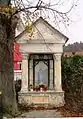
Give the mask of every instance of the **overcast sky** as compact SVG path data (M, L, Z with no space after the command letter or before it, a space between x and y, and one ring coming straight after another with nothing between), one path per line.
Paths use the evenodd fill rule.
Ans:
M62 27L64 26L60 27L62 29L58 29L58 30L66 35L69 39L68 43L67 44L69 43L80 42L80 41L83 42L83 0L77 0L78 2L77 1L77 6L75 7L70 15L70 16L72 20L71 24L65 29ZM61 7L59 6L58 8L59 10L64 12L64 11L69 9L72 1L74 0L61 0L59 1L64 1L64 3ZM47 3L50 1L51 3L52 1L52 4L60 0L55 0L57 1L53 0L41 0ZM31 4L35 5L38 0L33 1L35 0L28 0L32 3ZM50 23L54 26L53 22L51 20ZM51 18L52 20L52 16L51 14ZM46 14L44 15L49 15L47 14Z
M77 5L73 10L71 16L70 14L72 21L72 23L67 27L68 28L64 30L64 28L62 31L65 35L69 37L69 39L68 43L81 42L79 41L83 42L83 0L77 0L78 2L77 1ZM69 6L69 9L72 1L73 0L62 0L66 2L64 2L65 6L66 7L62 6L64 7L61 6L61 9L59 5L59 10L63 9L61 10L65 11L67 8L67 11ZM42 0L45 2L50 1L50 0ZM55 0L51 0L52 1L56 2L55 1ZM69 3L67 2L70 1ZM59 0L56 0L57 1Z
M76 42L81 42L79 41L83 42L83 0L77 0L78 2L77 1L77 6L73 9L71 14L70 15L71 18L70 18L72 21L69 26L66 27L68 28L59 27L62 29L57 29L60 31L64 34L69 38L69 42L68 40L67 44L71 43L69 44ZM65 6L67 7L61 8L65 10L68 9L68 5L70 7L67 0L66 1L65 5L66 3L67 5ZM73 0L69 0L71 1Z
M68 29L70 30L67 30L68 37L70 38L68 42L68 43L81 42L79 41L83 42L83 0L79 0L79 2L75 12L76 13L72 15L73 19L74 19L76 20L73 22L72 23L69 27ZM76 18L74 18L74 17L75 17Z

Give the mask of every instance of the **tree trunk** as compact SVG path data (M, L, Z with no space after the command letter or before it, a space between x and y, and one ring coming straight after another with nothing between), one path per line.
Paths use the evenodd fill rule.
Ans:
M3 102L3 106L5 110L12 113L13 114L17 113L17 108L16 97L15 92L14 81L14 77L13 62L13 44L15 35L15 31L16 21L15 23L15 27L13 23L14 20L13 20L2 14L0 14L0 90L2 93Z

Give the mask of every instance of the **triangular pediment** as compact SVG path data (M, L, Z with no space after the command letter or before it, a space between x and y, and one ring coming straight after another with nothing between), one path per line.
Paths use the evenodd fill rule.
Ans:
M31 43L40 43L38 42L43 43L63 43L63 44L69 39L67 37L54 28L46 21L42 18L40 17L37 21L33 23L31 32L29 34L28 31L24 30L26 31L24 31L16 38L17 42L22 43L28 43L26 42Z

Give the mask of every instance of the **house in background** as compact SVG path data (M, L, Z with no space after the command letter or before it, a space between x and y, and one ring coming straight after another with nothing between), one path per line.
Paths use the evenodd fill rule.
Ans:
M21 53L19 51L19 46L20 48L19 44L18 44L14 42L14 80L16 80L21 79L22 73L21 67L22 57Z
M21 64L22 72L22 78L21 76L22 84L21 90L19 93L19 103L22 105L43 105L56 107L63 106L65 102L64 101L64 91L62 90L61 75L61 56L63 52L63 47L66 42L67 42L68 38L53 27L46 21L42 18L40 17L39 19L35 21L32 25L31 32L28 33L25 29L16 39L17 42L20 46L20 51L22 56L22 60L20 57L19 63L21 61L22 61L22 66ZM30 86L33 85L31 86L35 88L39 86L41 84L45 85L47 89L46 90L45 92L40 90L40 91L37 92L33 90L33 91L30 90ZM18 68L20 65L18 64ZM16 61L17 63L19 62L18 61ZM16 60L18 59L17 57Z

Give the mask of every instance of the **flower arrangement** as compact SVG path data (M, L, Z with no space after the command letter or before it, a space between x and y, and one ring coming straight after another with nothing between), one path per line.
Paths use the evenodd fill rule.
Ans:
M39 86L36 86L35 89L36 92L38 92L39 88Z
M39 86L39 90L42 91L46 91L46 85L44 84L40 84Z
M47 88L45 84L36 85L34 88L32 84L29 85L29 90L32 91L37 91L35 92L42 91L40 92L45 91L47 90Z

